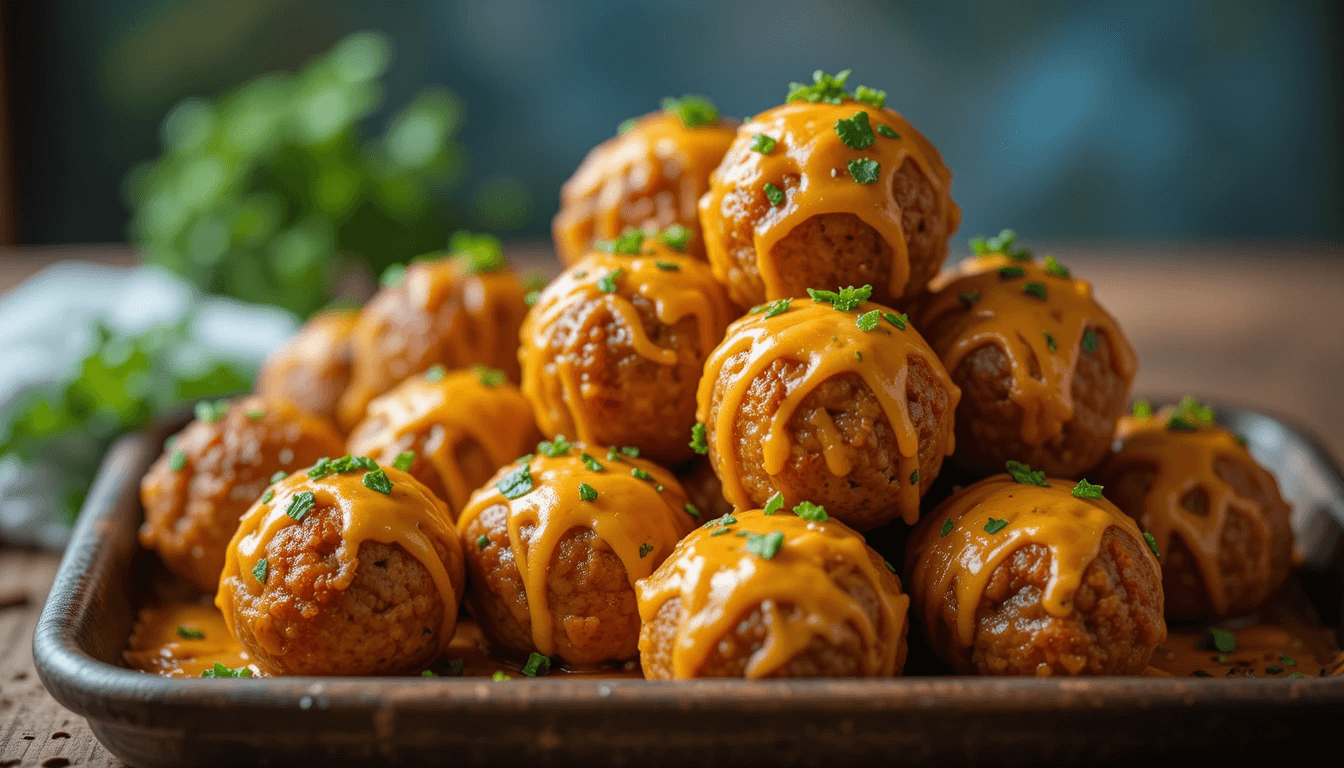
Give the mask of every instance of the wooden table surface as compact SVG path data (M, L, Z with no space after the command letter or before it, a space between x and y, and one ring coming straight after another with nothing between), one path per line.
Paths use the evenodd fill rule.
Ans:
M1344 455L1344 312L1344 248L1288 246L1127 245L1107 243L1062 243L1037 251L1054 253L1077 274L1090 278L1102 303L1118 318L1140 355L1140 370L1135 385L1136 395L1160 397L1191 393L1216 402L1246 405L1272 411L1311 427L1337 455ZM56 704L43 690L32 666L31 639L36 620L59 561L59 554L0 547L0 766L120 765L93 738L85 723ZM124 248L82 248L0 252L0 293L55 258L81 258L107 263L129 263L130 257Z

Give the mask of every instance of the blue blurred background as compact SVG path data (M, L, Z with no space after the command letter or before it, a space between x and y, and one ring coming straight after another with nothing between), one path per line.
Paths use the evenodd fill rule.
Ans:
M684 2L493 0L453 2L297 1L47 0L8 4L6 23L19 243L102 242L126 240L128 215L121 180L131 168L161 152L160 123L171 106L188 95L212 98L271 69L296 70L354 30L382 29L396 46L373 125L430 83L444 85L462 98L460 177L442 203L454 226L491 227L512 235L545 236L560 185L591 146L610 136L621 119L653 109L667 94L705 93L727 114L748 115L781 101L790 80L806 80L813 69L854 69L853 81L886 89L889 101L937 144L954 173L954 196L964 209L963 237L1011 226L1034 237L1291 238L1337 241L1344 232L1344 161L1340 147L1344 62L1340 4L1334 2L1156 1L968 3L814 2Z

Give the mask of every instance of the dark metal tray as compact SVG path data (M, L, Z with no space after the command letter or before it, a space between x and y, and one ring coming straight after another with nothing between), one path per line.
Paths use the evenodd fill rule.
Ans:
M1252 679L1111 678L1023 679L912 677L879 680L703 681L677 683L569 678L494 683L483 679L299 678L240 680L170 679L131 671L121 661L137 603L135 574L142 557L135 535L141 516L137 481L161 448L161 435L126 436L107 454L35 632L36 665L48 690L63 705L85 718L111 753L135 766L391 763L504 763L669 764L922 762L927 763L1149 762L1188 753L1204 758L1271 754L1291 742L1294 754L1307 755L1311 746L1334 747L1344 710L1344 678ZM1344 599L1344 557L1337 546L1344 520L1344 480L1330 455L1308 434L1272 417L1243 409L1218 409L1219 420L1245 436L1254 454L1274 468L1286 497L1292 502L1299 546L1306 545L1303 579L1323 619L1338 628Z

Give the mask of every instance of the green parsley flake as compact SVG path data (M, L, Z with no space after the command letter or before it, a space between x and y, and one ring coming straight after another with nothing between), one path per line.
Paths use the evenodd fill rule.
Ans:
M436 364L427 369L424 375L425 380L434 383L442 381L446 374L445 366Z
M532 290L525 294L524 300L527 307L531 307L536 305L540 298L541 294L541 290Z
M618 124L617 129L617 134L622 135L628 133L635 128L639 121L639 118L633 117L625 120Z
M852 311L869 299L872 293L872 285L865 285L860 288L851 286L834 291L807 288L807 292L815 303L829 303L838 311Z
M878 161L868 158L860 158L848 162L847 166L850 174L854 181L860 184L872 184L877 182L879 178L880 168Z
M1023 293L1038 299L1042 300L1046 299L1047 290L1045 284L1038 282L1032 281L1026 283L1023 288Z
M697 423L692 426L691 439L688 444L691 449L698 454L703 455L708 454L707 433L706 426L702 423Z
M314 479L320 479L332 473L332 460L328 457L321 457L306 473L309 478Z
M868 148L875 142L875 137L869 121L868 112L860 110L849 118L842 118L837 120L834 125L834 130L844 144L852 149L861 150Z
M266 414L266 410L263 408L254 408L246 410L245 414L249 420L256 422L262 420Z
M502 671L497 671L492 674L492 680L495 682L502 682L512 680L511 676L507 674Z
M897 140L901 138L897 132L887 124L879 123L875 129L877 134L884 137Z
M749 148L753 151L763 154L770 154L777 145L777 140L765 134L758 134L753 137L753 140Z
M790 310L792 298L786 298L771 302L765 305L761 305L765 313L765 318L773 318Z
M597 284L599 289L602 293L611 294L616 292L617 288L617 282L624 271L623 267L607 273L600 278Z
M1232 653L1236 651L1237 647L1237 641L1234 632L1225 629L1215 628L1211 628L1207 630L1210 636L1213 645L1220 653Z
M1278 657L1281 662L1287 666L1293 667L1298 666L1294 658L1290 657L1283 653L1279 653Z
M219 421L226 415L229 407L228 401L224 400L219 400L215 401L200 401L195 404L195 415L197 419L206 423L211 424Z
M898 314L890 312L883 312L882 317L899 330L906 330L908 321L908 315L904 313Z
M969 240L973 252L980 256L985 256L997 254L1007 256L1015 260L1026 261L1031 260L1031 253L1027 248L1013 249L1017 234L1012 229L1003 229L997 236L992 238L976 237Z
M1084 331L1082 336L1081 345L1083 351L1090 354L1096 351L1097 343L1097 335L1093 329L1089 328Z
M1072 490L1071 492L1074 497L1088 499L1098 500L1103 498L1102 490L1104 486L1091 484L1084 477Z
M630 473L632 477L645 481L652 482L653 478L651 474L642 468L636 467L631 469Z
M581 501L590 502L596 501L598 497L598 493L594 487L586 483L580 483L578 487L578 493Z
M171 454L169 462L170 471L177 472L183 469L186 459L186 455L184 451L180 450L176 450Z
M1134 403L1132 411L1133 416L1137 418L1151 418L1154 414L1150 403L1146 400L1140 399Z
M205 633L199 629L195 628L190 628L180 624L176 629L176 634L180 637L191 640L200 640L205 638Z
M621 454L634 458L639 457L640 451L638 447L630 446L623 446L618 449Z
M789 103L796 101L805 101L811 103L823 102L838 105L850 96L845 87L846 82L852 70L844 70L833 76L826 73L821 70L816 70L813 74L813 83L809 85L791 81L785 101Z
M529 467L524 465L507 475L495 484L497 488L505 498L510 500L520 498L533 490L533 483Z
M566 455L575 446L567 440L566 435L560 434L555 437L553 441L542 441L537 446L537 452L549 458L557 458Z
M655 237L659 242L676 251L681 252L687 251L692 234L690 229L680 224L672 224L657 233Z
M771 205L777 207L781 205L785 199L785 195L777 186L767 181L764 185L764 192Z
M883 563L887 570L892 573L896 573L896 569L894 565L893 565L888 561L884 559Z
M1049 351L1053 352L1057 351L1057 344L1053 335L1047 331L1043 331L1043 334L1046 340Z
M388 266L382 273L378 281L382 287L389 288L395 287L404 282L407 272L407 268L404 264L395 263Z
M781 492L777 491L767 501L763 509L763 514L768 515L772 515L779 511L783 506L784 500Z
M1142 535L1148 547L1152 552L1154 556L1160 558L1160 554L1158 548L1155 538L1150 532L1144 531Z
M1001 280L1006 280L1025 277L1025 270L1020 266L1010 265L998 269L998 275Z
M752 533L747 536L746 551L766 559L771 559L776 555L784 540L784 533L776 531L768 534L760 534Z
M911 473L910 478L910 485L916 485L919 483L920 475L919 471L917 469Z
M1192 431L1202 427L1212 426L1214 422L1214 414L1211 408L1202 405L1192 396L1186 395L1170 415L1167 425L1168 429L1182 431Z
M711 100L704 96L692 94L686 94L679 99L671 97L663 98L661 105L664 113L678 116L685 128L695 128L714 124L718 122L719 112L716 105Z
M1047 274L1057 277L1066 278L1070 277L1070 273L1068 269L1060 264L1053 255L1046 255L1044 263L1044 267Z
M997 533L1008 525L1008 521L1004 519L997 519L990 517L984 528L986 532L992 535Z
M679 264L672 262L657 260L654 263L657 268L663 271L679 271L681 267Z
M502 246L497 238L490 234L459 231L450 236L449 249L462 262L467 273L473 275L499 271L507 267L507 262L503 255Z
M700 510L693 504L688 502L683 505L683 510L690 516L697 519L700 515Z
M363 474L362 483L365 487L385 495L390 494L393 486L392 482L388 479L383 469L379 468Z
M1013 460L1008 460L1005 464L1006 470L1015 482L1042 487L1049 487L1044 471L1033 471L1029 465Z
M854 96L855 100L861 103L867 104L876 108L882 108L885 104L886 96L886 92L882 90L870 88L860 84L856 89Z
M269 568L268 563L268 559L263 557L259 559L250 572L259 583L265 584L267 580Z
M945 537L953 530L954 526L953 520L949 518L950 519L945 520L940 530L940 537Z
M644 543L639 546L639 555L642 560L644 558L654 550L654 548L651 544Z
M706 527L714 525L724 527L738 523L737 519L730 513L729 513L706 524Z
M523 464L529 463L535 457L535 453L530 453L519 457L513 461L514 463Z
M591 455L581 451L580 457L582 462L586 469L596 472L604 469L603 465Z
M201 678L248 678L252 677L252 672L250 668L246 667L241 667L236 669L230 668L220 662L216 662L212 668L204 670L201 674Z
M606 457L607 461L623 461L616 448L611 446L608 450Z
M273 473L270 479L270 483L273 484L283 480L288 477L288 473L282 470Z
M426 669L421 671L421 678L433 678L438 676L436 673L429 669Z
M647 235L640 229L629 229L613 241L595 241L593 245L594 249L608 253L630 255L641 255L643 251L643 245ZM586 277L586 271L579 271L573 275L578 278Z
M495 369L482 365L475 365L472 369L481 385L492 388L504 384L507 380L507 375L501 370Z
M304 491L298 493L291 497L290 502L284 513L296 521L302 521L307 514L315 507L315 497L313 492L309 491Z
M875 330L880 322L881 316L880 310L873 310L860 315L856 319L856 326L861 330L866 332Z
M793 512L799 517L810 522L827 522L828 516L824 507L807 501L803 501L793 508Z
M862 362L863 358L861 352L857 351L855 351L855 356L857 361Z
M726 527L716 529L709 534L711 537L715 537L727 534L732 532L730 528Z
M958 294L958 300L966 307L970 307L977 303L980 297L980 293L976 291L975 291Z
M481 535L477 538L476 542L478 549L482 550L486 548L490 544L489 538L485 535Z
M267 504L271 501L274 496L274 489L267 489L267 491L262 495L261 500L262 504Z
M416 457L415 451L406 451L398 454L398 456L394 459L393 466L397 469L405 472L409 471Z
M359 457L351 457L352 469L357 468L362 468L371 471L379 469L378 463L371 458L366 456Z
M551 663L550 658L540 653L534 651L529 656L527 661L521 670L522 674L529 677L547 676Z

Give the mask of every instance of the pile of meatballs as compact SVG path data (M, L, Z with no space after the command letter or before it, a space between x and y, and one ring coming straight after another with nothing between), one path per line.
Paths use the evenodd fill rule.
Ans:
M1053 256L1036 257L1009 231L971 241L973 257L944 271L948 244L961 219L939 151L873 89L818 72L811 83L791 84L785 103L743 121L726 119L702 96L668 100L593 150L563 188L553 238L564 271L547 285L528 285L488 237L459 237L450 252L417 260L392 273L362 310L319 314L269 359L251 396L197 406L197 418L173 439L142 481L143 541L171 571L214 598L232 632L263 673L274 675L400 675L439 664L465 610L498 656L531 666L586 670L638 665L645 678L891 676L903 672L910 643L962 675L1141 675L1170 620L1207 621L1254 610L1286 579L1292 546L1287 507L1271 475L1194 399L1160 410L1128 402L1137 356L1088 283Z

